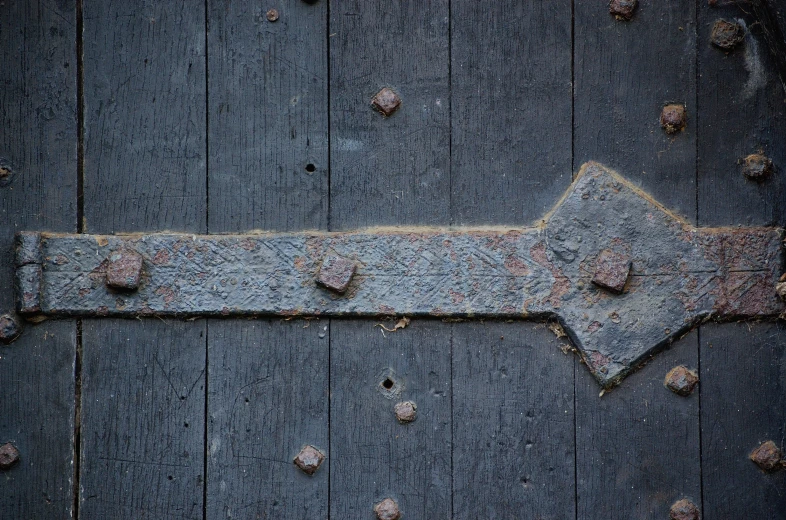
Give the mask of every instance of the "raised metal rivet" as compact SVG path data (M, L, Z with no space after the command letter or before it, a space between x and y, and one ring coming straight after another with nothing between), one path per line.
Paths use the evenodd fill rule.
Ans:
M20 321L12 314L8 313L0 316L0 343L9 344L15 340L22 332L22 327Z
M395 415L399 422L404 423L408 423L412 422L416 419L417 415L417 407L415 403L411 401L398 402L394 407Z
M110 287L121 290L136 290L139 286L143 261L143 257L138 253L128 250L119 250L111 253L108 258L109 263L107 267L106 276L106 284Z
M319 450L312 445L308 445L303 447L293 460L294 464L298 466L302 471L308 475L313 475L318 469L324 460L326 456Z
M664 380L664 385L673 392L681 396L687 396L691 394L699 380L697 372L695 370L691 370L684 366L680 365L671 369L667 374Z
M667 134L673 134L680 131L685 128L687 122L686 107L682 104L672 103L674 104L668 104L663 107L660 118L660 124Z
M330 254L325 257L323 261L316 279L316 282L320 285L337 293L342 294L346 291L356 271L356 265L354 261L334 254Z
M781 450L771 439L763 443L750 454L749 458L763 470L767 472L774 472L783 468L786 463L783 459L783 454Z
M698 507L690 501L686 499L681 499L673 504L670 509L670 520L700 520L700 512Z
M719 48L727 51L731 50L743 41L745 36L745 29L739 24L721 19L719 19L714 23L711 35L711 43Z
M385 116L390 116L400 107L401 101L399 97L392 89L385 87L378 92L372 99L372 105Z
M609 5L609 10L610 14L614 15L617 20L621 20L628 21L632 19L635 10L638 4L638 0L610 0Z
M769 158L759 153L751 154L744 158L742 162L743 168L743 174L748 178L754 180L760 180L768 176L772 172L773 164Z
M595 271L591 281L595 285L610 291L616 294L622 293L628 278L631 266L631 261L630 256L609 250L602 250L595 263Z
M268 21L272 22L276 22L279 18L279 12L275 9L269 9L266 14L266 17Z
M390 498L386 498L374 506L374 511L378 519L379 520L397 520L402 517L397 502Z
M0 470L6 470L10 468L19 461L20 456L19 452L15 446L9 442L1 446L0 447Z

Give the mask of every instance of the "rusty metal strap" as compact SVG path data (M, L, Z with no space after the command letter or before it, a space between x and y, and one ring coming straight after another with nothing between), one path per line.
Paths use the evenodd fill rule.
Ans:
M784 308L774 289L783 265L781 228L695 228L658 204L619 175L590 162L554 209L536 227L519 229L380 229L355 232L193 236L180 234L109 236L23 233L17 236L17 300L20 313L52 316L237 316L241 315L338 316L406 315L411 316L522 318L557 318L582 354L592 372L605 387L615 384L631 369L704 318L729 319L778 315Z

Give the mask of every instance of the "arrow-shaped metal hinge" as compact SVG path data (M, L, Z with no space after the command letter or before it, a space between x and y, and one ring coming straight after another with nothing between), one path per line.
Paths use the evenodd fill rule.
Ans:
M281 234L216 235L152 234L112 236L20 233L17 238L17 300L19 313L42 316L357 316L402 315L412 316L558 319L603 387L612 386L640 363L702 320L777 316L785 308L774 290L783 266L781 228L695 228L663 207L623 178L598 164L588 163L553 210L533 228L381 229L335 233L309 232Z

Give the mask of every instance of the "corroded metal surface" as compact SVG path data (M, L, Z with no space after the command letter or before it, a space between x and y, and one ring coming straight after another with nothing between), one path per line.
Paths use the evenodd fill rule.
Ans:
M697 229L676 217L618 175L597 164L589 163L553 210L536 227L520 229L379 229L355 232L193 236L174 234L115 236L41 234L39 256L22 247L24 258L41 260L18 267L25 271L18 311L56 316L225 315L345 316L399 315L453 317L558 318L601 385L611 386L658 349L675 340L703 318L729 319L777 315L784 309L774 290L782 267L781 228ZM144 260L137 291L117 291L106 285L110 254L120 250L138 252ZM355 271L342 295L318 284L322 262L333 255L351 261ZM592 282L604 264L615 276L607 289ZM28 278L39 274L38 286ZM35 243L30 237L20 243Z

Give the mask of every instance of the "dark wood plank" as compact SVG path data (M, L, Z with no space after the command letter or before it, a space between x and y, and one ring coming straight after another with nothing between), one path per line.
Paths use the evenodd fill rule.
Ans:
M451 6L451 78L452 134L451 143L452 185L451 190L453 222L457 224L530 224L549 210L571 181L571 2L567 0L541 0L530 2L504 0L493 2L453 2Z
M775 57L769 51L758 20L734 3L720 2L713 8L701 2L699 14L699 123L702 129L698 142L699 165L698 180L699 224L706 225L782 225L786 222L786 131L786 91L778 76ZM714 22L719 18L742 21L749 29L744 42L731 52L725 52L709 43ZM749 180L742 173L741 162L748 154L762 153L770 158L775 166L775 173L759 182Z
M214 232L238 232L250 229L280 230L327 229L329 176L328 124L327 1L310 4L301 0L289 0L269 5L212 0L208 3L209 83L209 231ZM208 453L207 518L315 518L327 516L330 457L313 477L305 476L291 461L304 445L314 445L329 456L328 375L329 321L287 322L268 320L209 320ZM268 21L266 12L273 7L279 12L277 22Z
M450 326L441 322L420 320L394 333L384 332L369 320L332 320L331 337L331 501L330 514L332 518L372 518L374 504L389 497L397 501L405 518L451 518L451 451ZM401 425L396 418L394 405L410 400L417 405L417 419L413 422ZM394 385L387 391L384 382L388 378Z
M270 4L211 0L209 4L209 158L210 232L238 231L251 229L280 230L327 229L328 175L327 3L311 4L298 0L286 0ZM278 12L278 21L269 22L265 13L274 6Z
M696 83L695 4L678 0L640 3L631 21L620 21L610 14L607 3L575 2L574 109L575 167L588 160L596 160L611 166L652 194L656 199L691 221L696 221ZM685 496L700 505L699 395L681 399L662 386L667 371L680 363L697 369L697 341L695 333L677 342L671 350L657 355L641 372L626 379L619 388L599 399L599 388L582 365L577 365L576 402L577 488L579 518L667 518L671 503ZM658 122L664 103L685 103L688 116L686 129L669 137Z
M558 350L562 344L546 326L528 323L457 323L453 327L453 400L454 404L453 441L454 518L509 518L515 511L528 518L575 518L573 357Z
M204 322L157 322L162 326L151 326L151 321L95 320L83 321L83 345L80 507L80 518L202 518L202 495L204 462L205 335Z
M76 231L77 171L77 105L76 2L47 0L40 2L8 1L0 6L0 63L4 63L0 96L0 166L12 168L11 176L0 181L0 314L13 309L13 234L21 230ZM50 322L28 327L24 334L9 346L0 348L0 381L4 390L0 405L0 445L11 441L20 451L21 460L15 467L1 473L0 518L66 519L73 514L74 444L74 366L76 350L76 327L74 321Z
M449 26L448 0L427 0L416 2L370 2L366 0L351 0L332 3L330 11L331 229L340 230L374 225L449 224L450 155ZM371 99L383 86L393 89L401 98L401 107L391 117L385 117L371 108Z
M145 230L206 231L205 3L182 1L141 5L117 1L84 1L85 191L85 230L108 233ZM204 321L188 322L149 320L141 321L85 320L83 341L82 438L81 449L80 516L84 518L110 518L128 516L148 518L193 518L202 516L204 472L204 435L206 338Z
M679 499L687 498L699 506L701 499L701 478L699 448L699 391L686 398L675 395L663 385L665 376L672 367L683 365L695 370L697 366L697 334L693 332L657 356L638 372L627 377L620 387L600 397L597 383L581 363L576 365L576 419L578 518L628 519L633 518L668 518L670 506Z
M293 465L293 459L304 445L312 445L328 454L328 352L327 321L231 320L211 320L209 327L209 437L207 518L324 518L327 514L329 469L330 461L326 459L314 475L308 476Z
M695 184L695 167L697 123L696 112L696 11L694 3L681 0L664 0L656 2L640 2L631 21L620 21L610 14L606 3L576 2L575 19L575 97L574 118L576 167L589 160L595 160L615 169L641 186L667 207L693 221L696 213ZM688 120L685 130L669 136L662 130L659 120L662 108L666 103L679 103L686 105Z
M142 3L118 1L85 0L83 4L84 20L84 85L85 199L83 228L85 232L122 232L162 230L205 231L205 22L204 3L196 0L181 0L163 3Z
M786 366L786 327L781 323L743 324L704 325L701 330L702 444L704 487L704 518L752 518L764 520L782 519L786 508L786 470L769 475L759 469L749 458L749 454L764 441L772 440L782 449L786 441L786 388L783 383Z
M786 220L786 181L782 175L786 160L786 95L762 32L761 21L755 18L752 11L730 3L712 8L699 4L699 123L702 127L698 142L699 163L698 180L699 223L703 225L783 225ZM782 384L786 335L781 325L769 323L706 325L701 328L702 448L705 517L782 518L786 502L784 473L769 475L762 473L747 457L761 442L772 439L782 447L786 438L786 416L781 405L786 398ZM718 18L743 22L749 30L742 44L729 53L710 45L711 28ZM746 156L757 151L773 159L775 173L759 182L746 180L738 163Z

